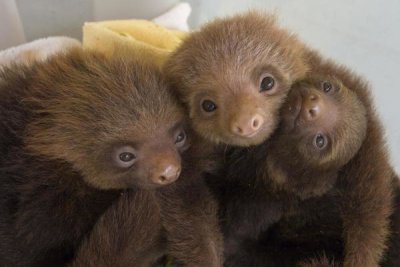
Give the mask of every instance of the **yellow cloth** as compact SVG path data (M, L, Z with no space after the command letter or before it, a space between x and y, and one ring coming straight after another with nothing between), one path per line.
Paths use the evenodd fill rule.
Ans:
M83 27L83 48L96 49L105 53L111 56L115 50L122 49L126 49L145 57L161 65L167 59L168 55L176 49L187 34L187 33L168 29L161 26L150 21L144 20L117 20L113 21L93 22L85 23Z

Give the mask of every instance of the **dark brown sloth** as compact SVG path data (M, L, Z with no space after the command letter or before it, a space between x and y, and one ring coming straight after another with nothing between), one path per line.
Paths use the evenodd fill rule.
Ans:
M164 69L169 80L174 86L172 87L182 101L186 104L194 129L203 137L211 142L239 146L246 146L258 144L268 138L278 124L278 112L288 92L292 82L305 76L307 69L304 59L303 46L293 34L278 26L274 17L268 14L253 12L243 14L221 19L217 19L191 34L170 58L167 62Z
M312 72L309 79L299 82L292 88L286 103L281 112L281 125L271 138L261 145L242 150L236 149L230 154L226 164L226 181L221 181L220 189L227 266L294 266L298 265L311 266L378 266L383 256L390 227L389 223L392 210L392 169L388 160L381 126L374 110L368 87L364 81L347 69L323 59L312 51L309 60Z
M83 239L90 238L92 228L106 210L109 215L114 207L120 218L125 212L130 214L130 223L124 228L131 234L125 236L131 243L129 247L141 248L130 253L132 263L121 256L121 262L135 266L144 266L156 260L162 253L169 253L184 263L193 266L209 265L217 266L221 260L218 243L220 239L217 229L214 203L197 171L198 167L188 148L190 143L186 134L186 121L183 110L168 90L158 67L123 54L108 58L96 53L78 49L31 67L13 66L2 71L0 81L0 266L59 266L76 260L78 265L81 259L75 257ZM127 222L115 220L108 227L116 227ZM131 210L120 211L121 206ZM183 172L176 185L172 185ZM187 195L200 197L194 200ZM146 216L153 219L143 221ZM98 246L108 246L99 242ZM114 235L122 234L115 230Z

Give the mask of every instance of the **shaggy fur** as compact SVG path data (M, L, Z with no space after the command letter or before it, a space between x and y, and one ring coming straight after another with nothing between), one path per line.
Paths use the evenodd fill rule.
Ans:
M222 238L219 231L216 213L217 207L205 185L203 179L196 174L193 167L183 172L182 177L172 185L161 188L156 191L140 190L125 193L99 220L90 234L82 244L72 266L153 266L154 260L159 258L166 253L174 258L176 263L186 266L222 266Z
M81 252L103 225L113 238L124 232L124 241L113 243L96 243L98 249L111 245L112 249L134 248L128 258L121 258L121 265L132 259L135 266L142 266L155 260L141 255L153 255L168 252L184 263L192 266L199 265L218 266L221 260L219 249L220 238L215 220L215 205L200 176L202 166L196 165L200 160L187 158L181 165L181 155L198 154L187 151L190 141L184 138L185 119L182 110L175 99L170 95L157 67L123 54L108 58L94 52L75 50L64 56L56 57L45 63L33 65L30 69L20 66L13 66L3 71L0 78L0 266L59 266L72 261L82 241L85 240ZM136 154L135 163L128 168L117 167L118 155L114 152L128 145ZM178 185L162 186L172 182L178 177L181 168L183 172ZM94 255L79 252L77 263ZM91 230L101 216L102 218L91 235ZM109 261L117 264L114 255ZM174 174L167 173L172 165ZM96 238L108 238L102 234ZM187 168L196 173L188 173Z
M338 119L339 127L333 128L332 146L325 155L310 151L302 139L296 139L296 134L300 136L310 130L299 122L293 136L285 131L285 112L282 113L283 123L270 139L263 144L249 149L236 149L228 156L226 172L223 176L227 178L214 186L221 197L222 215L224 222L226 266L295 266L299 264L306 266L378 266L383 257L390 231L390 216L392 212L392 169L388 160L381 125L375 113L367 84L355 74L346 68L324 59L312 51L308 54L311 70L309 80L318 82L311 83L307 87L319 88L323 81L338 81L341 93L348 91L336 100L339 112ZM305 86L303 82L293 87L290 95Z
M305 76L307 70L303 54L303 46L294 35L279 27L274 16L268 14L253 12L246 13L222 19L216 19L190 35L170 58L165 65L164 69L170 82L173 86L174 91L186 105L194 128L201 136L216 143L245 146L259 144L271 135L278 123L278 115L279 109L285 98L292 82ZM264 76L274 78L274 84L272 88L264 91L259 90ZM253 118L257 118L257 131L251 135L241 134L234 130L240 128L244 130L252 127ZM202 108L202 103L206 100L212 101L216 106L215 112L205 112Z

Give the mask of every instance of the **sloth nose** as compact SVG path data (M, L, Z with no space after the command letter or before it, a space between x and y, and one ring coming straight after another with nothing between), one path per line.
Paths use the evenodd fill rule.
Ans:
M259 131L261 127L264 122L263 116L259 114L254 114L250 116L241 116L232 122L231 127L231 132L236 135L244 137L250 137L252 136Z
M324 104L324 102L322 98L316 94L310 94L305 97L303 101L303 105L302 112L304 119L309 120L309 121L317 119L320 115L322 111Z
M180 174L180 165L179 165L172 163L167 163L160 166L159 167L157 171L155 171L150 179L155 183L161 185L166 185L172 183L177 180Z

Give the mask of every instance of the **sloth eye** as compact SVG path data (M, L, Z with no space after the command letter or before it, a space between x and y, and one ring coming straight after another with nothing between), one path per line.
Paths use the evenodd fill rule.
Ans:
M129 162L136 158L135 155L129 152L124 152L120 154L119 155L119 159L124 162Z
M183 131L181 131L176 137L175 144L177 144L184 143L184 142L186 139L186 133Z
M216 104L210 100L204 100L201 105L204 111L208 112L212 112L216 110L217 108Z
M127 168L133 165L136 161L137 157L135 149L131 146L127 145L123 146L117 147L114 150L113 157L115 164L119 167L123 168Z
M327 143L326 137L325 136L321 134L317 134L314 139L314 144L317 148L322 149L326 147Z
M271 76L267 76L263 78L260 84L260 92L268 91L272 89L274 87L275 83L275 81L273 77Z
M326 82L323 82L322 87L324 92L326 93L330 92L332 88L332 84L328 81L324 81Z

